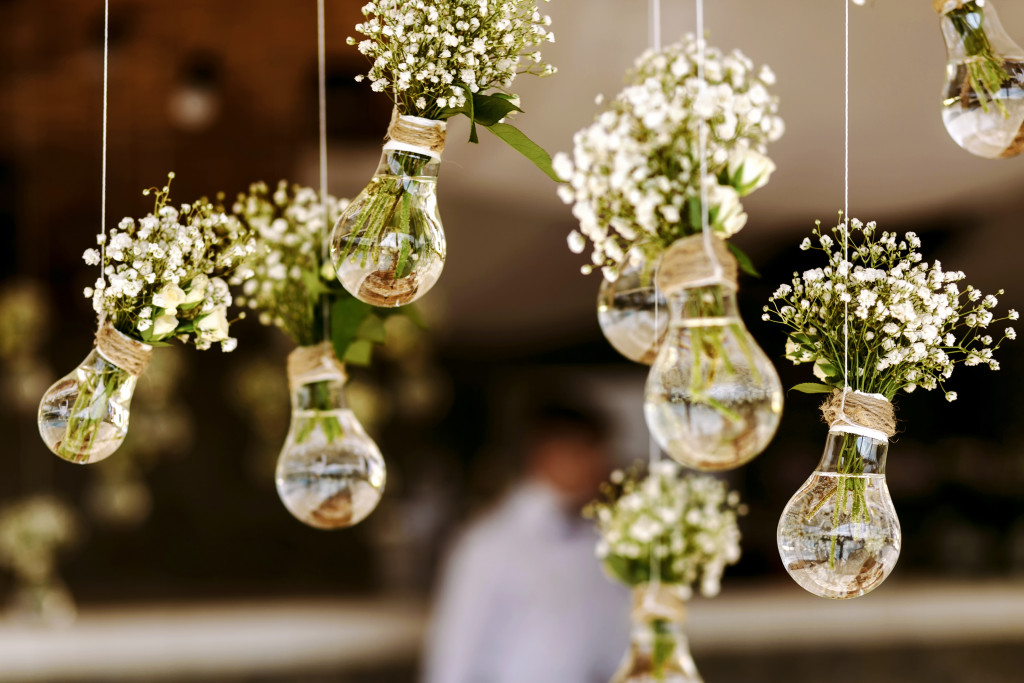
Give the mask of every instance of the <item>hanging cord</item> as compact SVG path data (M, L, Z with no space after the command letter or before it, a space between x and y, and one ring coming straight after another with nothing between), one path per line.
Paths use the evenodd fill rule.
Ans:
M843 0L845 10L844 77L844 175L843 246L844 262L849 263L849 230L850 226L849 211L850 163L850 4L848 0ZM843 371L844 387L840 407L840 419L844 422L851 423L845 411L847 393L851 390L849 379L849 301L844 301L844 360Z
M102 130L101 175L101 217L100 264L101 274L100 278L104 291L106 288L106 275L105 271L107 238L106 220L107 182L108 113L109 53L109 0L104 1L104 44L103 59ZM100 326L102 327L106 317L105 311L100 314Z
M660 569L660 560L652 550L650 563L648 588L645 592L642 604L643 608L650 609L657 605L657 598L660 591L661 582ZM649 48L656 52L662 50L661 0L649 0ZM655 356L659 353L660 340L659 335L660 309L659 300L660 294L656 269L652 275L654 287L654 326L653 331ZM649 459L648 476L652 476L656 465L661 459L661 451L652 433L649 437Z
M321 265L328 263L329 253L328 243L331 227L328 194L326 93L326 48L325 25L325 0L318 0L318 97L319 119L319 182L320 196L323 215L323 225L321 239ZM327 341L330 337L330 324L329 315L330 303L326 295L321 295L321 311L323 339Z
M698 140L702 233L704 249L709 262L713 265L713 281L721 282L724 276L724 270L715 250L710 226L707 182L708 164L707 160L708 132L707 121L701 116L699 123ZM706 55L706 38L704 0L696 0L696 29L698 45L698 78L701 84L703 94L708 88L705 71Z

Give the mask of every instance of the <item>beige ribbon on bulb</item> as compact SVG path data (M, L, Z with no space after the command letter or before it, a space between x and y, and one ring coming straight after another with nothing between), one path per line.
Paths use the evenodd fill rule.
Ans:
M722 285L737 286L738 264L724 240L712 234L710 241L717 263L709 257L702 233L677 240L662 255L657 274L657 286L667 295L689 288L701 286Z
M327 380L339 380L343 382L347 380L347 375L344 364L340 362L336 355L331 341L312 346L302 346L297 348L290 353L287 360L287 372L290 386L293 390L297 387L312 381Z
M133 376L138 377L142 375L150 362L153 350L152 346L133 339L118 331L108 322L103 322L96 333L95 342L98 353L108 361L128 372Z
M394 142L427 150L433 155L439 158L445 148L446 138L446 123L442 121L427 119L419 117L401 115L396 107L394 108L388 131L388 139Z

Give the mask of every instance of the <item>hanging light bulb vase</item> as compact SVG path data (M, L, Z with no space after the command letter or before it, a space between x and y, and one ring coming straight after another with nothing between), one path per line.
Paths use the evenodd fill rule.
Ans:
M987 158L1013 157L1024 151L1024 50L1013 41L1003 28L992 4L986 0L934 0L934 7L941 17L941 27L947 50L947 79L944 91L942 117L947 131L957 144L970 153Z
M648 428L660 447L683 466L706 471L733 469L747 462L764 450L777 431L783 407L783 390L775 368L743 324L736 303L737 263L722 239L712 237L714 260L708 256L701 234L678 240L664 253L656 280L668 298L671 316L665 341L650 371L646 385L644 411Z
M649 258L641 248L634 248L625 257L619 269L619 276L614 282L602 279L598 296L598 319L602 332L610 344L621 354L634 362L650 365L654 362L668 328L668 308L666 299L656 286L655 279L659 258Z
M79 464L89 464L105 459L118 449L127 434L130 415L130 405L138 377L142 375L151 360L152 347L118 332L108 323L102 323L96 337L96 346L74 371L51 386L41 399L38 412L38 427L43 441L51 451L66 461Z
M703 683L694 663L683 627L686 617L685 602L681 596L682 587L666 584L652 586L645 584L633 588L632 632L629 649L610 683Z
M293 408L290 428L277 465L276 482L279 497L292 515L309 526L326 530L350 527L365 519L376 507L382 495L386 479L386 468L381 452L346 405L344 390L347 376L330 343L325 342L317 346L299 347L288 357L288 372Z
M389 130L389 141L385 144L379 166L373 179L346 208L333 229L330 252L340 283L354 296L364 302L379 307L395 307L408 304L422 297L439 279L446 258L446 243L437 203L437 182L441 156L445 142L445 122L400 115L395 110Z
M844 394L836 390L821 409L831 426L824 454L816 470L785 507L777 531L778 548L787 572L804 589L820 597L842 599L859 597L877 588L890 574L898 559L901 546L900 524L887 487L885 474L888 440L895 432L896 425L891 403L880 395L848 391Z

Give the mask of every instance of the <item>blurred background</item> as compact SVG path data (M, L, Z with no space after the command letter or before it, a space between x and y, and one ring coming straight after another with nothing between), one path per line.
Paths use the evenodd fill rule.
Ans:
M128 441L110 461L89 468L64 464L44 449L35 426L36 404L48 385L80 363L91 346L95 319L81 292L97 275L80 261L99 228L103 7L101 0L0 0L0 569L0 597L10 617L0 624L0 680L414 681L418 677L432 596L446 551L462 525L493 505L523 472L523 423L540 397L557 393L600 411L611 430L615 461L626 465L648 453L641 404L646 368L623 361L603 340L595 317L598 276L583 277L564 239L575 223L545 176L489 135L473 146L462 121L450 128L439 193L450 251L444 277L421 305L426 331L395 321L372 370L354 370L348 398L388 459L388 489L377 512L357 528L331 534L308 529L287 515L274 491L273 468L289 420L285 338L249 319L238 324L239 349L231 354L161 349L137 391ZM830 604L805 594L785 576L774 545L779 511L817 463L826 436L813 397L792 394L776 442L752 464L729 476L751 508L742 522L744 558L727 572L721 598L694 603L689 628L697 664L708 682L749 681L842 681L1020 681L1024 652L1024 404L1019 399L1024 350L1008 346L999 373L977 368L959 372L952 383L962 400L950 405L937 393L901 397L896 406L903 429L890 449L889 482L905 538L898 568L878 591L851 604ZM108 223L149 210L141 191L176 173L172 195L179 202L284 178L314 185L317 171L316 2L114 0L111 13ZM1024 159L987 161L965 154L946 136L938 110L946 54L928 1L880 0L853 13L851 213L890 230L919 232L925 252L987 292L1005 287L1002 305L1023 310ZM715 0L707 4L712 43L774 67L788 133L769 152L779 166L771 184L745 202L751 221L735 241L753 257L764 278L743 280L740 303L750 330L770 356L781 358L785 337L760 321L760 308L775 286L812 262L796 246L817 219L832 221L843 200L843 0ZM627 68L647 44L647 3L640 0L555 0L547 7L558 40L544 54L561 72L551 79L521 79L521 128L550 152L570 149L572 134L592 119L596 94L615 95ZM330 191L353 197L373 175L391 103L353 80L367 64L345 40L360 17L358 0L327 0ZM693 3L665 0L665 40L693 29ZM1008 31L1024 40L1024 5L1006 0L998 6ZM807 379L780 359L779 369L786 386Z

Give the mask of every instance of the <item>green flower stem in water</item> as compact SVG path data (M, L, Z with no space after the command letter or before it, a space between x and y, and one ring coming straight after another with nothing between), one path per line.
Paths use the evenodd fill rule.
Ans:
M80 463L89 460L89 452L101 429L108 412L107 403L132 376L127 371L109 362L104 362L102 371L88 373L84 382L80 385L78 394L68 416L66 432L58 447L59 455L72 462Z
M863 475L865 470L864 460L856 448L857 436L852 434L844 434L843 443L840 453L840 460L837 470L838 476L834 487L830 488L808 515L808 521L823 507L838 494L839 498L834 508L832 522L834 530L838 528L849 506L849 521L854 524L858 523L867 524L870 520L870 514L866 501L866 492L867 482ZM837 533L832 533L829 557L829 569L835 570L835 556L837 548Z
M310 419L306 419L296 434L296 444L302 444L312 435L318 425L322 428L327 444L331 444L344 436L345 432L337 417L336 412L338 408L334 395L336 389L331 385L337 383L333 379L305 384L304 389L307 393L308 403L307 411L312 411L315 415Z
M974 2L969 2L947 14L954 27L962 39L966 53L971 58L966 65L970 87L977 96L982 109L987 113L989 100L1003 113L1004 117L1009 118L1009 113L1002 101L997 99L996 95L1002 88L1006 78L1002 60L996 57L984 30L984 11Z
M671 622L660 619L654 619L650 624L653 636L652 655L652 672L656 681L664 681L666 665L671 661L676 649L677 643Z

